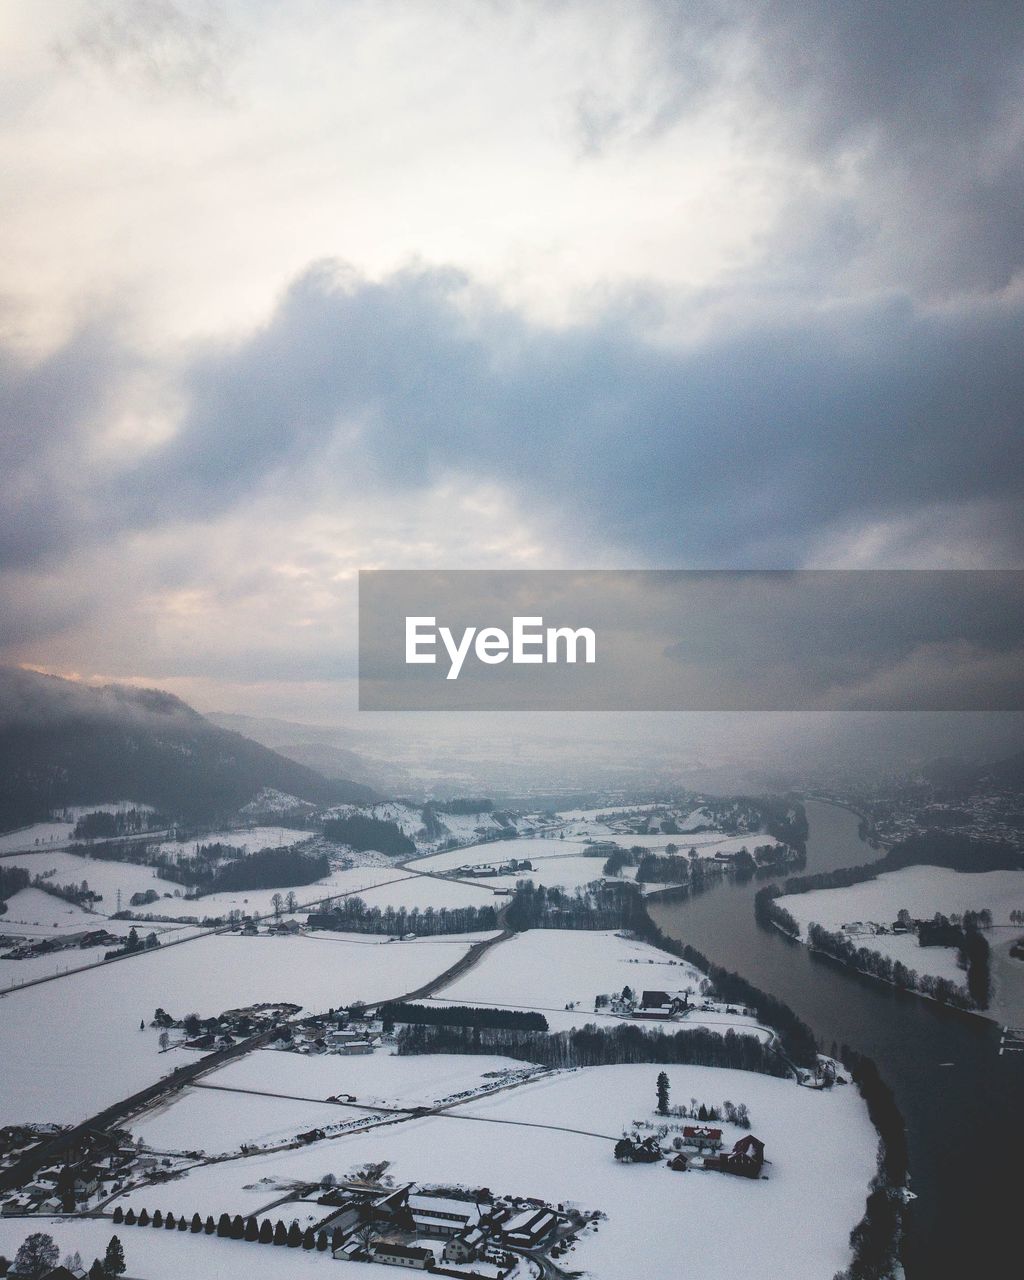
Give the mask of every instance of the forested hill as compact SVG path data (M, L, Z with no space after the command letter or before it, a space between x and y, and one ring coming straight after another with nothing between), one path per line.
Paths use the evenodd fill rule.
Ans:
M0 831L41 819L54 807L127 798L152 805L166 814L207 820L232 814L267 787L319 805L379 799L369 787L343 780L330 779L234 732L216 727L183 701L165 692L112 685L97 687L17 669L0 668Z

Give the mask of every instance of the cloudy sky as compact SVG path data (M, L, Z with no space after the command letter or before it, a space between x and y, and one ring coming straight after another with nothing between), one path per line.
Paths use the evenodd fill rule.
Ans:
M754 6L728 0L464 0L46 0L0 4L0 229L0 661L165 685L207 707L316 717L352 698L355 572L365 567L1021 567L1024 379L1024 11L993 0L779 0Z

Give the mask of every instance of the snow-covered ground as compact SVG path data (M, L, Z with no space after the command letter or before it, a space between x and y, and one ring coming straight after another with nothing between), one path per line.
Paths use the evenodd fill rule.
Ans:
M603 871L605 857L599 858L567 855L563 856L546 857L538 861L534 870L487 878L483 883L496 888L513 889L518 881L527 879L547 887L558 887L571 890L605 878ZM622 880L635 879L636 867L624 867L617 878Z
M475 885L423 875L406 876L405 878L392 880L379 887L358 895L369 905L384 909L389 906L426 909L492 906L499 908L503 901L496 897L490 880Z
M901 908L906 908L913 918L926 919L939 912L945 915L991 909L994 925L1008 925L1010 911L1024 909L1024 871L966 873L930 866L915 866L881 874L874 880L844 888L820 890L777 898L776 902L793 916L805 937L808 925L814 922L835 933L847 924L892 924ZM955 949L919 946L915 935L876 935L866 928L853 935L854 944L899 960L918 973L942 977L963 986L966 974L957 966Z
M32 1218L0 1218L0 1252L12 1259L27 1235L39 1231L51 1234L63 1255L78 1249L88 1269L94 1257L103 1257L108 1241L115 1233L123 1244L129 1276L145 1280L180 1280L184 1277L223 1277L227 1280L275 1280L280 1278L321 1277L326 1280L394 1280L394 1269L376 1264L336 1263L329 1252L256 1246L215 1236L114 1225L107 1219Z
M188 1088L131 1124L132 1135L154 1151L182 1153L195 1151L213 1155L238 1151L241 1146L273 1146L294 1140L297 1134L318 1127L326 1132L341 1126L370 1119L375 1113L329 1103L282 1097L255 1097L203 1087Z
M470 847L450 850L417 860L413 865L416 869L434 872L449 871L462 866L473 866L485 864L498 864L512 860L525 860L534 861L551 856L581 855L586 847L582 839L560 838L543 835L491 841ZM594 858L595 865L599 870L603 860Z
M484 1073L522 1072L524 1063L507 1058L440 1055L433 1057L397 1057L385 1048L370 1056L306 1055L277 1050L257 1051L204 1078L203 1086L190 1088L164 1101L132 1123L131 1132L153 1150L215 1154L240 1150L240 1145L269 1146L293 1140L297 1134L317 1127L331 1133L381 1117L373 1108L430 1106L467 1090L492 1088L499 1082ZM327 1102L328 1098L339 1094L355 1096L360 1107Z
M63 844L72 839L74 824L69 822L41 822L25 828L0 835L0 853L27 851L34 851L38 848Z
M166 840L157 845L157 852L176 857L187 857L192 855L197 845L221 844L253 853L268 848L276 848L293 845L310 839L314 833L303 829L278 826L254 826L249 828L215 831L181 841L175 840Z
M627 984L635 991L646 989L699 991L703 976L696 969L642 942L626 939L614 932L535 929L517 935L487 952L477 964L436 995L441 1003L475 1002L521 1008L564 1010L566 1004L579 1002L583 1011L593 1011L595 995L621 991Z
M486 842L472 847L455 849L418 859L412 864L416 869L434 872L448 872L460 867L502 863L511 860L528 860L538 868L533 877L548 873L543 861L552 858L574 858L589 861L594 869L589 879L600 878L607 854L587 858L588 828L564 837L544 835ZM593 835L593 840L611 840L626 849L637 846L656 853L665 853L669 844L674 844L683 855L695 846L702 857L712 858L719 853L734 853L745 847L750 851L765 844L778 845L778 841L765 834L729 836L718 833L704 833L690 837L655 834ZM531 873L521 873L520 878Z
M820 1280L849 1264L849 1230L861 1216L875 1161L877 1139L860 1098L850 1086L819 1092L753 1073L697 1067L667 1067L673 1100L746 1103L755 1133L766 1145L768 1180L751 1180L695 1171L678 1175L662 1164L644 1166L615 1163L612 1143L635 1119L653 1120L657 1065L590 1068L559 1074L485 1100L475 1100L444 1115L411 1120L295 1150L205 1166L159 1187L132 1191L121 1203L173 1212L257 1213L281 1198L289 1183L320 1179L327 1171L341 1176L371 1161L387 1160L394 1179L480 1187L603 1211L608 1216L561 1261L566 1269L582 1269L600 1280L636 1275L639 1259L648 1280L672 1280L681 1275L768 1280ZM314 1204L290 1204L275 1212L304 1223L322 1211ZM800 1250L791 1248L794 1224L814 1222L814 1232L802 1232ZM132 1228L122 1232L131 1259ZM261 1251L250 1247L240 1265Z
M361 1105L411 1107L431 1105L460 1092L487 1084L486 1073L521 1069L525 1065L517 1060L496 1056L433 1055L427 1056L398 1056L383 1048L369 1056L305 1055L267 1048L245 1056L205 1078L208 1083L275 1093L292 1093L303 1097L322 1098L343 1093L353 1095Z
M52 879L58 884L87 882L92 890L103 896L97 910L113 914L117 909L117 894L120 889L122 906L141 915L148 913L176 918L225 916L232 910L266 915L273 911L272 899L276 893L287 895L288 889L264 889L217 893L190 900L178 895L181 887L160 878L152 867L128 862L113 862L65 852L45 852L5 860L7 866L23 866L33 875L54 871ZM408 874L390 864L335 869L325 878L313 884L296 887L294 891L299 901L305 903L382 884ZM157 901L142 907L130 908L131 895L154 890L160 896Z
M151 1083L183 1061L180 1051L158 1054L158 1033L147 1025L160 1005L178 1017L195 1010L203 1017L262 1001L289 1001L315 1011L361 999L368 1002L407 994L457 961L479 935L395 944L364 936L334 935L248 938L235 935L207 936L0 996L0 1060L4 1065L4 1083L0 1098L0 1124L34 1120L65 1122L81 1119Z
M8 910L0 919L0 932L14 934L28 938L49 938L89 930L103 929L116 934L127 934L133 926L130 921L108 920L106 917L54 896L33 886L19 891L7 900Z

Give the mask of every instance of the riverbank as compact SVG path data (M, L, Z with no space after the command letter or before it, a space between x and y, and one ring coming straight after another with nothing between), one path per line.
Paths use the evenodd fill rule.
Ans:
M874 1061L892 1090L906 1122L909 1165L917 1198L905 1215L904 1263L908 1280L961 1280L964 1274L998 1272L1016 1248L1017 1175L1013 1153L1024 1144L1024 1119L1019 1100L1024 1081L1024 1054L999 1054L999 1032L988 1019L964 1015L824 961L772 929L761 929L753 919L751 898L763 882L727 882L679 901L650 901L650 915L666 934L703 952L717 964L746 974L787 1004L828 1050L854 1044ZM850 810L808 799L808 868L825 872L871 862L873 853L858 836L858 819Z

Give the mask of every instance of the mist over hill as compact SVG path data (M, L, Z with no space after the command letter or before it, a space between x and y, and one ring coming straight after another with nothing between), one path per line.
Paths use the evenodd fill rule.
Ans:
M341 778L329 778L235 732L214 725L180 699L163 691L114 685L98 687L19 669L0 668L0 830L39 820L54 808L128 798L151 805L169 815L208 820L231 815L267 787L318 805L378 799L371 787Z

